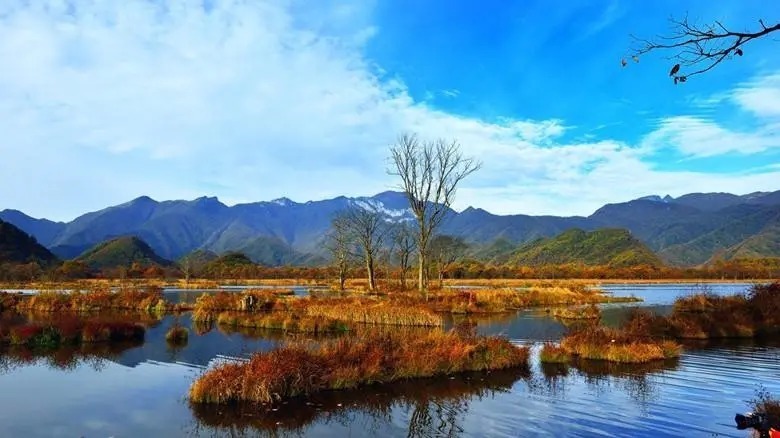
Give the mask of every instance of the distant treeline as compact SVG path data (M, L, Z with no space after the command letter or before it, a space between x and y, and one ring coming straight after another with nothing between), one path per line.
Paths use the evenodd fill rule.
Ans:
M703 267L687 268L646 265L626 266L567 264L532 266L499 265L472 260L465 260L447 264L439 277L446 279L628 279L644 280L665 279L717 279L740 280L780 278L780 258L764 259L743 259L715 262ZM85 263L77 261L66 261L55 267L45 267L35 262L20 264L0 264L0 281L19 282L40 280L61 281L91 278L177 279L186 277L211 280L274 279L329 280L338 278L338 271L334 266L304 267L295 266L269 267L252 263L245 259L238 264L233 256L221 257L197 268L184 269L180 266L161 267L156 265L146 266L136 263L128 267L108 268L100 270L90 269ZM400 280L401 272L397 267L379 264L376 274L378 279L395 281ZM363 267L357 265L348 269L349 278L362 278L365 274ZM433 264L431 278L437 278L439 267Z

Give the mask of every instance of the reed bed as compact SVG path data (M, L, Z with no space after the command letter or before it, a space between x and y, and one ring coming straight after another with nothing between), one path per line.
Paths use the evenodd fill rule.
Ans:
M329 319L363 324L380 325L411 326L428 326L435 327L444 325L442 317L425 308L401 306L382 301L357 300L338 300L328 299L314 302L306 306L304 312L308 317L323 317Z
M568 335L562 339L560 347L569 354L584 359L602 360L625 363L639 363L679 357L682 351L681 345L671 340L659 340L639 337L631 331L604 327L592 327L585 330L578 331Z
M256 353L247 363L230 363L221 365L208 371L195 381L189 392L192 403L221 403L242 402L267 403L326 390L353 388L364 385L463 372L502 369L527 365L528 348L514 346L504 338L465 336L452 332L432 331L424 334L402 334L368 332L361 335L340 338L319 343L292 343L267 353Z
M92 312L115 309L128 310L141 310L151 312L165 312L171 307L163 298L161 290L157 288L147 288L145 289L132 289L120 290L115 292L109 289L98 289L87 291L59 292L49 291L42 291L37 294L18 301L15 307L17 311L56 312Z
M267 312L275 310L288 310L287 290L251 289L239 293L222 291L212 294L205 293L198 297L193 308L193 319L201 322L215 321L218 315L223 312Z
M269 312L257 314L242 312L222 312L217 316L216 321L220 326L253 328L260 329L280 330L290 332L295 332L316 334L323 333L341 332L349 330L349 327L342 322L338 320L320 316L309 316L298 313L287 311L280 311L276 312Z

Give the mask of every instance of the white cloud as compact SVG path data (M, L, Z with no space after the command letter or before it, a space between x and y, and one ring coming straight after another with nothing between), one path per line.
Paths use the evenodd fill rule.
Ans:
M456 206L476 205L498 213L588 214L599 205L649 193L680 193L693 190L770 189L780 178L777 172L751 176L658 172L642 161L647 150L608 140L573 145L560 141L567 128L562 120L500 120L492 122L447 113L410 97L401 79L389 76L362 56L362 47L378 30L370 21L370 4L359 1L322 6L313 11L296 2L217 0L207 12L199 2L184 0L121 2L83 1L68 9L66 2L12 0L0 6L0 59L11 60L0 71L0 187L15 187L0 193L0 208L18 208L35 215L64 219L144 194L163 199L217 195L229 203L288 197L298 201L341 195L367 195L393 187L396 182L387 175L387 146L403 131L417 131L424 137L458 138L466 152L485 162L482 170L466 181ZM699 155L710 150L762 150L775 146L770 141L728 131L709 121L682 117L663 124L649 141L671 144Z
M676 116L660 120L657 129L646 136L642 143L644 147L656 150L671 147L688 156L705 157L720 155L728 153L751 154L774 148L780 147L780 138L775 130L763 127L747 132L740 132L727 129L712 121L702 117L692 116Z
M780 74L775 74L762 77L757 80L739 87L732 93L732 99L745 110L751 112L760 117L780 119Z

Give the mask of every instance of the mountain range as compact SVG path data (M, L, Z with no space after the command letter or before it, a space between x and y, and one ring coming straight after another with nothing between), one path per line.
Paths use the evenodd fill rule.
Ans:
M63 259L73 259L99 243L122 236L137 236L149 245L155 253L168 260L175 260L197 249L218 254L234 251L243 252L254 261L272 266L318 264L325 260L323 240L334 214L349 207L371 208L381 213L387 221L397 222L414 220L404 193L388 191L369 197L345 197L300 203L284 198L268 201L227 206L214 197L203 197L190 201L157 201L144 196L125 203L82 215L70 222L58 222L33 218L17 210L0 210L0 218L35 237L38 242ZM470 207L460 212L450 210L442 226L441 233L462 237L472 246L472 254L485 259L510 260L523 244L554 236L575 228L584 231L619 228L626 230L658 255L665 263L681 266L700 265L713 260L746 257L780 257L780 191L737 195L726 193L694 193L676 197L649 196L625 202L604 205L589 216L560 217L556 216L496 215L482 209Z

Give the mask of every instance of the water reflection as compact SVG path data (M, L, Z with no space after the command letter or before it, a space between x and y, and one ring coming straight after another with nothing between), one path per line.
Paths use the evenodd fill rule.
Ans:
M0 374L8 374L21 367L46 365L51 368L63 371L73 371L84 365L95 371L101 371L105 366L107 361L115 361L126 351L141 345L143 341L129 341L131 342L113 343L85 344L76 346L70 345L52 349L34 349L24 346L9 346L0 349Z
M193 434L205 434L243 436L258 434L275 435L304 434L313 423L323 424L353 422L359 417L366 430L381 434L396 417L406 417L406 437L453 436L461 435L464 429L461 423L468 413L471 402L494 396L499 393L508 393L518 381L529 378L530 374L528 369L519 368L489 373L472 373L451 378L428 379L403 381L390 385L379 385L357 390L322 392L305 399L296 399L274 405L241 404L225 406L201 404L190 404L197 423L193 427Z

